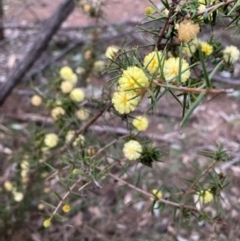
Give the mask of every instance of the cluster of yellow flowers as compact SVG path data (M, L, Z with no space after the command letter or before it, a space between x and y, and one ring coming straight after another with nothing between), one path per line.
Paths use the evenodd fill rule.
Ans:
M127 70L124 70L122 76L119 80L119 90L113 94L112 102L116 110L121 114L126 114L132 111L136 108L140 101L140 97L138 94L141 89L148 86L149 84L148 78L145 74L143 70L135 66L132 66L127 68Z
M59 72L60 76L63 80L61 83L60 88L63 94L68 94L70 99L74 102L78 103L83 101L85 97L85 95L84 91L80 88L74 88L75 85L77 81L77 76L70 67L66 66L65 66L61 68ZM59 105L51 110L51 115L54 120L57 120L66 114L66 112L62 106L60 105L62 104L60 100L60 102L55 104Z
M148 87L150 82L148 77L144 70L136 66L131 66L124 70L118 82L118 91L113 94L112 102L116 110L121 114L127 114L135 110L139 103L141 99L141 93L145 93ZM186 60L172 57L166 60L164 56L161 51L158 52L154 51L145 56L143 63L144 68L148 70L150 74L160 73L160 70L162 70L164 77L167 82L171 82L179 77L179 81L184 82L190 77L190 72L189 65Z
M69 66L65 66L61 68L59 74L60 72L60 76L64 81L68 81L74 84L76 84L78 79L78 77L77 76Z
M29 178L29 157L26 155L25 155L20 165L21 169L21 170L20 174L22 179L22 183L24 183L24 184L28 182Z
M80 134L81 135L77 135L79 136L74 140L73 145L74 147L75 145L75 147L79 145L82 146L83 146L85 142L85 138L84 136ZM71 140L74 136L74 132L75 131L71 130L69 132L68 130L65 141L67 143L71 141Z
M3 186L4 186L5 190L12 193L13 197L16 202L21 202L23 200L24 196L22 192L17 191L17 190L16 186L11 183L10 181L6 181Z

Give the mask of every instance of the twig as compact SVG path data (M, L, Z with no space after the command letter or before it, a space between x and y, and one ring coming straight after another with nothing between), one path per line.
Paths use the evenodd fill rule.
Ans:
M164 36L165 32L167 29L171 21L171 18L174 12L179 1L179 0L177 1L172 1L172 4L170 9L165 23L161 30L160 30L158 39L156 44L156 48L159 50L160 50L159 47Z
M178 90L183 92L190 93L205 93L207 95L213 95L223 93L229 93L233 92L233 89L208 89L194 88L182 87L178 87Z
M7 97L11 92L14 87L19 83L26 73L33 65L47 47L50 40L55 33L59 28L62 23L68 16L73 10L75 6L74 0L63 0L63 2L59 5L57 9L53 14L46 22L42 29L40 30L39 34L29 50L26 54L21 62L17 65L15 67L10 74L7 80L3 86L0 93L0 106L2 105Z
M216 165L218 161L216 159L212 164L207 167L202 173L191 185L187 191L183 199L183 203L185 201L188 196L192 191L197 184L201 179L203 177L212 169L213 169L215 165Z
M197 88L181 87L173 85L164 84L160 83L164 81L161 80L155 80L154 83L155 84L163 87L180 91L187 93L205 93L207 95L213 95L223 93L229 93L233 92L233 89L207 89Z
M153 194L152 194L137 187L118 177L111 173L107 174L114 179L120 182L121 183L126 185L132 189L150 198L153 197ZM180 203L176 203L165 199L159 198L157 200L162 203L179 208L184 208L193 211L198 212L198 211L195 207L181 204Z
M237 0L231 0L223 2L222 2L209 7L199 11L195 16L200 16L204 14L205 13L207 13L220 7L228 5L234 2L237 2ZM192 18L191 17L190 14L187 14L185 18L188 19Z
M54 211L53 210L52 216L54 216L62 205L64 201L69 195L71 192L75 187L82 179L83 178L79 178L69 189L70 190L66 193L65 194L62 199L58 204ZM92 182L90 181L88 182L81 187L78 191L81 191L82 190Z
M119 138L112 141L97 151L96 154L95 154L90 158L96 158L96 156L98 156L100 154L109 147L114 144L120 140L121 140L129 136L130 135L127 135L123 136ZM60 172L58 171L56 171L53 173L44 180L47 181L55 176ZM62 171L67 169L71 166L67 166L63 168L60 170ZM112 168L113 164L112 166L109 168ZM115 162L114 166L116 164Z

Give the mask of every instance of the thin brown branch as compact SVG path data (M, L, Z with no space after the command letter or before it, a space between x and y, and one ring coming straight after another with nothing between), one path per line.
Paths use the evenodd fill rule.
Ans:
M186 93L205 93L207 95L213 95L223 93L229 93L233 92L233 89L208 89L194 88L182 87L178 87L178 90Z
M72 191L76 186L82 179L82 177L80 178L70 187L68 192L66 192L62 199L58 204L54 211L53 210L52 216L53 216L57 213L59 209L62 205L67 197L69 196ZM90 181L88 182L81 187L78 191L81 191L82 190L92 182Z
M166 82L160 79L158 79L154 81L154 84L157 85L167 88L180 91L186 93L200 93L205 93L207 95L212 95L224 93L230 93L234 91L233 89L218 89L212 88L212 89L194 88L178 86L164 83Z
M218 161L216 160L206 168L202 173L191 185L187 191L183 199L183 203L185 201L188 196L193 190L197 184L210 170L214 168Z
M107 148L116 143L120 140L121 140L129 136L129 134L126 135L114 140L107 144L96 152L93 156L90 157L93 158L94 158L100 154L107 149ZM59 170L56 171L46 178L45 181L47 181L52 178L56 176L59 172ZM67 166L61 169L61 173L64 170L68 170L66 169L70 168L70 166ZM108 168L108 169L113 167L113 166L117 164L118 163L115 163L109 167Z
M164 25L161 29L159 33L159 36L156 44L156 48L159 50L160 50L159 48L161 44L161 42L167 29L168 29L169 25L171 22L171 18L174 13L175 10L177 5L178 1L172 1L172 4L167 17L166 21Z
M137 187L118 177L111 173L108 174L108 175L119 182L125 185L126 185L132 189L140 193L149 198L153 197L153 194L152 194ZM178 208L182 208L190 210L195 212L199 212L198 211L195 207L181 204L179 203L173 202L162 198L158 198L157 200L162 203Z
M217 8L225 6L230 4L234 2L237 2L237 0L227 0L229 1L222 2L209 7L199 11L195 16L200 16L204 14L212 11L217 9ZM191 17L190 14L187 14L185 18L188 19L192 18Z

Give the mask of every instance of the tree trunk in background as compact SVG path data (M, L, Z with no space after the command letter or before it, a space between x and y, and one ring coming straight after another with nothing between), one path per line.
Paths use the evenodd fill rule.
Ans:
M74 0L63 0L59 5L56 10L49 19L47 19L44 25L40 30L35 40L29 50L18 65L15 66L9 76L6 82L0 86L0 106L2 105L7 97L15 86L20 83L22 79L28 71L33 65L47 47L50 40L60 27L61 25L66 19L74 9L75 5Z
M4 14L3 7L3 0L0 0L0 41L4 39L4 34L3 19Z

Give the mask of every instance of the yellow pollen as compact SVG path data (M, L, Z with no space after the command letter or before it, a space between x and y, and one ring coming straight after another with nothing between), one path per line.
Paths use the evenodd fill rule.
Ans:
M176 67L172 69L171 74L173 75L177 75L178 73L178 69Z
M122 101L125 105L128 101L128 98L125 96L122 97Z

